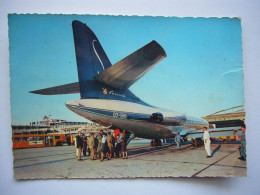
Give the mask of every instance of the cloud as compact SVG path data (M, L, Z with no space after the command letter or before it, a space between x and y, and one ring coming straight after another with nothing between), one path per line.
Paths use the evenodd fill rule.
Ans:
M235 68L226 72L222 73L221 76L225 76L233 73L239 73L243 72L243 71L242 67L238 67L240 68Z

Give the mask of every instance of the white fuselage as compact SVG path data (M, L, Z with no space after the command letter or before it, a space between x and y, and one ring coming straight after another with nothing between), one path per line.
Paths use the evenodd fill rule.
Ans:
M81 116L87 119L97 123L104 126L110 126L112 125L118 128L127 130L135 135L136 137L152 139L159 139L173 137L184 129L200 129L204 126L208 126L208 122L201 118L190 117L182 113L162 109L144 105L136 103L117 100L105 99L82 99L80 100L73 100L66 103L66 106L71 110ZM170 117L174 117L185 116L186 120L180 125L166 125L154 123L144 120L139 120L132 116L142 116L148 118L153 113L162 113L164 118Z

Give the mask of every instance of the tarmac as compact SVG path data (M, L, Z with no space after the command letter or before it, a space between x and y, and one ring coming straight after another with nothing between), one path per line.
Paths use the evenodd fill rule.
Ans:
M169 143L154 148L150 146L148 141L144 140L134 140L129 144L128 149L129 156L128 159L122 159L120 158L102 161L98 160L91 160L89 156L83 156L82 161L77 160L74 146L69 146L49 147L39 148L19 149L13 150L14 158L14 178L19 180L22 179L62 179L85 178L133 178L156 177L245 177L247 174L247 168L246 161L238 160L239 154L238 148L239 144L211 144L212 154L212 158L206 158L206 153L203 146L199 147L193 147L188 143L182 146L183 150L179 150L175 144Z

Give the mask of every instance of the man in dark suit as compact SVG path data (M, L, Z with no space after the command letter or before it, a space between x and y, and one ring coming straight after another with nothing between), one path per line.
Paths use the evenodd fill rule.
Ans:
M79 131L77 136L76 137L77 146L78 152L78 159L80 162L81 158L81 154L83 145L83 140L81 136L81 132Z
M83 142L83 146L82 151L83 149L83 155L86 156L87 148L87 140L85 135L83 133L82 138Z

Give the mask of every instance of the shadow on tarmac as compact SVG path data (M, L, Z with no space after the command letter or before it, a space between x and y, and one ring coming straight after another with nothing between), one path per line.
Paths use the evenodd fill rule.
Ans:
M128 152L130 157L133 156L140 156L151 153L158 151L159 151L167 149L173 145L171 144L167 145L166 145L154 147L144 147L136 149L129 149Z
M213 157L218 150L220 149L221 145L220 144L212 151L211 156Z

